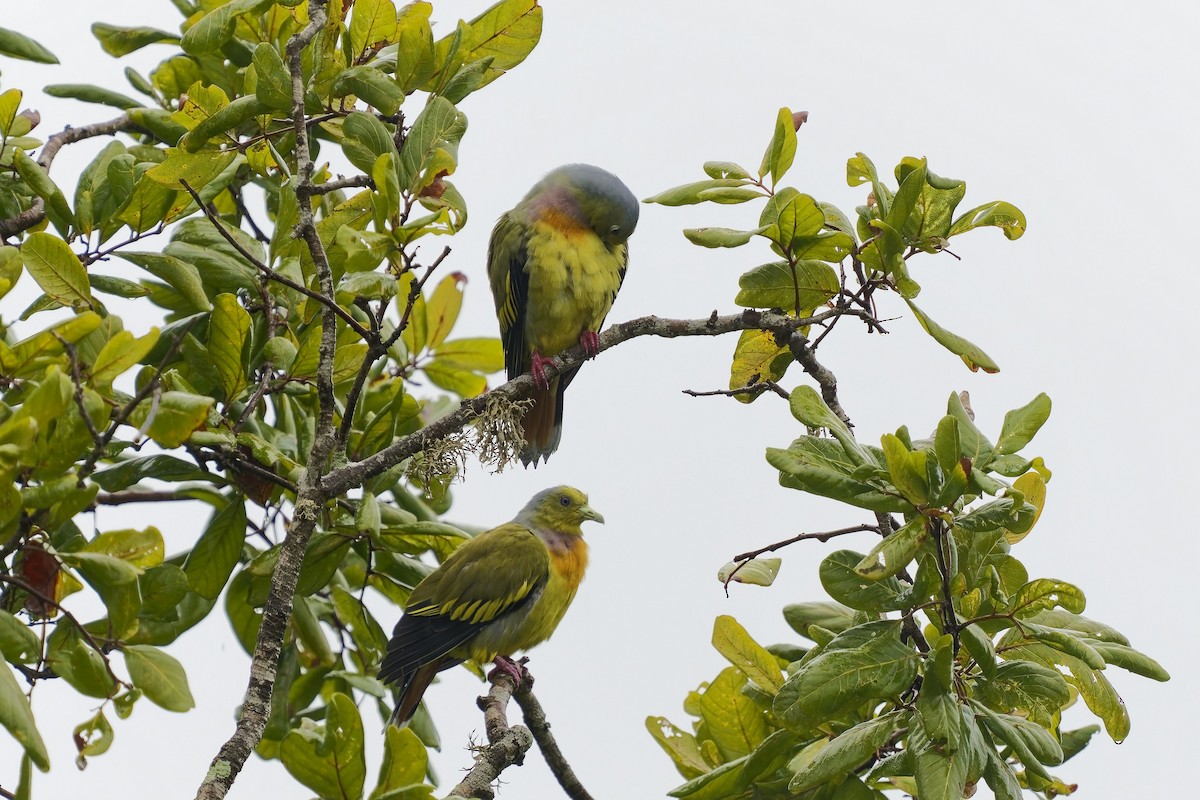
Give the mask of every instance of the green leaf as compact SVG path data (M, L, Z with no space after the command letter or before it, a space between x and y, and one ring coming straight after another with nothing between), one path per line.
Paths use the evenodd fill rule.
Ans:
M105 343L96 357L92 366L91 375L92 385L102 391L110 389L113 381L143 359L157 343L160 331L156 328L151 328L146 334L135 339L129 331L120 331Z
M925 159L918 159L907 165L912 167L902 174L902 167L907 166L904 162L897 168L897 176L899 187L884 219L888 226L897 231L903 231L909 218L917 207L917 203L925 184L927 165Z
M54 97L76 99L85 102L111 106L125 110L142 106L142 102L110 89L90 84L53 84L43 87L46 94Z
M944 347L959 356L972 372L982 369L985 373L994 373L999 372L1000 368L983 350L967 340L942 327L906 298L906 302L925 331Z
M83 578L100 596L106 607L113 638L120 638L133 629L141 609L141 599L137 580L143 570L126 561L106 554L81 551L62 555L63 563L78 569Z
M55 55L39 43L32 39L9 29L0 28L0 54L14 58L48 64L58 64L59 62Z
M215 369L220 378L226 404L232 403L247 385L246 368L244 361L244 350L251 326L250 314L240 305L237 297L232 294L225 293L215 296L214 305L209 328L208 351Z
M463 289L467 282L466 275L456 272L445 276L435 288L426 305L426 316L429 326L428 347L435 348L445 340L457 320L463 301Z
M896 610L906 607L912 598L911 587L907 588L892 576L864 581L862 576L854 568L867 559L865 555L849 550L839 550L825 557L820 564L819 573L822 585L833 599L854 609L875 613Z
M766 454L767 461L780 472L779 482L783 486L842 501L867 510L900 513L913 510L911 504L891 492L884 492L865 480L856 477L862 464L852 460L839 442L820 437L801 436L787 449L768 448ZM863 452L861 456L869 459L869 453Z
M745 788L743 778L743 769L748 757L742 757L723 764L669 791L667 796L689 800L723 800L739 796Z
M1127 670L1138 675L1162 682L1168 681L1170 677L1169 673L1156 661L1148 656L1126 645L1108 642L1089 640L1088 644L1102 656L1107 664Z
M917 674L920 657L912 648L900 642L901 622L883 620L857 625L839 634L812 660L802 664L778 692L773 703L776 716L793 730L803 732L835 718L867 700L892 698L910 686Z
M777 343L773 331L747 330L740 334L731 362L729 386L731 390L754 385L766 380L777 382L782 379L788 368L794 360L788 347ZM736 399L744 403L753 402L759 395L750 393L736 394Z
M645 199L641 202L654 203L667 206L679 206L696 204L704 202L706 198L701 197L701 193L712 190L723 188L747 187L751 185L748 180L729 178L705 180L677 186ZM760 192L756 192L757 196L765 196Z
M791 110L783 106L777 113L773 135L758 171L759 178L770 174L773 184L777 183L789 169L794 161L797 145L796 127Z
M377 159L384 154L389 154L398 161L399 157L394 144L391 133L385 125L373 115L357 111L352 113L344 120L342 149L348 160L365 174L371 174ZM409 149L406 143L405 152Z
M258 115L270 112L270 107L261 103L255 95L245 95L230 102L192 128L179 142L179 146L189 152L195 152L203 148L210 139L218 135L234 129Z
M7 661L14 664L26 664L35 662L41 652L41 644L39 639L32 629L11 614L6 611L0 610L0 655Z
M284 766L296 780L322 797L343 800L356 800L362 797L365 781L364 736L361 718L352 698L335 691L328 705L324 725L305 720L299 728L292 729L280 744L279 757Z
M179 189L183 181L198 191L224 172L238 158L237 151L206 151L195 153L190 153L178 148L167 148L165 160L148 170L146 176L158 183L173 189Z
M116 558L142 569L161 564L164 558L165 548L162 534L156 527L150 526L142 530L128 529L105 532L98 534L84 546L83 552L98 553Z
M179 447L196 431L204 425L215 402L213 398L180 391L167 391L156 397L148 399L139 405L130 418L133 424L146 431L151 438L160 445L167 448Z
M738 204L757 199L763 196L762 191L756 188L745 188L732 187L728 188L714 188L702 190L698 196L700 201L721 204Z
M522 62L539 42L542 29L542 9L536 0L501 0L469 23L469 33L460 46L463 53L463 63L469 65L487 58L493 59L484 73L480 86L486 85Z
M918 796L923 800L961 800L965 792L970 759L970 754L966 749L948 750L937 746L925 730L920 715L916 715L910 728L907 747L914 752L914 775Z
M929 535L925 518L919 514L899 529L879 541L872 549L854 568L856 574L874 580L893 577L901 571L914 559Z
M390 725L385 730L383 758L377 783L370 795L371 800L383 800L385 794L394 790L423 784L427 770L428 754L424 744L410 728L400 728Z
M210 311L213 307L206 294L200 273L196 266L173 256L160 253L125 251L117 251L116 255L138 266L164 281L184 299L193 311Z
M754 236L762 234L766 231L766 226L747 231L716 227L684 229L683 233L688 240L697 245L709 248L730 248L742 246L750 241Z
M1009 411L1005 416L1000 435L996 443L995 452L1002 455L1016 453L1028 444L1048 419L1051 411L1051 400L1045 393L1041 393L1023 407Z
M261 42L256 46L253 56L253 64L257 78L255 86L255 95L261 104L268 108L282 111L290 110L292 103L292 91L290 75L275 45L270 42Z
M436 359L445 363L452 363L464 369L486 373L498 372L504 368L504 359L502 347L499 339L491 338L465 338L443 342L435 348L434 355Z
M13 287L19 279L23 271L23 262L18 248L6 245L0 245L0 298L4 297Z
M180 40L177 34L148 27L120 27L98 22L91 25L91 32L99 41L103 50L109 55L119 58L136 51L148 45L157 43L178 44Z
M12 670L5 666L0 668L0 723L24 749L25 753L42 772L47 772L50 766L48 754L40 733L37 728L29 702L17 682Z
M1093 670L1102 670L1105 666L1105 662L1102 656L1091 646L1071 632L1049 627L1026 621L1022 624L1021 629L1026 636L1037 640L1060 652L1079 660Z
M183 666L176 659L155 647L147 645L126 645L121 648L132 683L145 694L147 698L157 705L169 711L186 712L195 706Z
M172 618L177 620L180 616L177 608L188 594L189 590L187 579L182 568L172 563L162 563L147 569L138 580L143 602L142 617ZM139 632L144 628L140 625Z
M1054 765L1062 763L1063 757L1062 749L1052 733L1036 723L1018 716L998 713L977 702L973 702L974 707L983 712L983 722L994 737L1008 745L1030 773L1046 780L1051 778L1042 765L1047 764Z
M1001 229L1007 239L1012 240L1020 238L1026 230L1026 220L1024 214L1014 206L1004 201L996 201L969 210L955 219L947 235L951 237L982 226L993 226Z
M839 779L873 757L876 751L889 741L897 731L907 725L908 711L898 710L857 724L833 738L828 744L815 753L812 759L793 775L788 786L789 791L798 794L823 784L835 785Z
M435 359L423 365L422 369L431 382L441 388L458 395L463 398L469 398L477 396L487 389L487 380L476 372L460 369L455 363L444 363Z
M241 3L235 1L226 3L210 11L185 31L181 41L181 48L190 56L200 56L218 49L233 37L238 11Z
M89 697L108 698L116 692L117 685L107 669L103 657L83 639L77 628L71 624L56 626L47 643L47 665L68 684L77 691Z
M763 690L773 695L784 684L776 658L751 637L747 631L732 616L721 615L716 618L712 638L713 647L751 681Z
M1008 612L1021 619L1030 617L1040 611L1060 606L1075 614L1083 611L1086 605L1084 594L1080 588L1066 582L1050 579L1038 579L1027 583L1018 590L1009 603Z
M21 246L21 255L27 270L46 294L66 307L90 307L93 302L86 269L65 241L55 235L43 232L36 232L28 236Z
M804 260L796 263L795 269L785 261L773 262L755 268L739 277L740 290L734 302L744 307L775 308L806 313L822 305L839 291L838 278L833 269L824 261Z
M396 61L394 77L397 83L407 94L428 82L436 70L434 45L431 26L429 20L433 6L427 2L412 2L402 8L397 22L396 37Z
M769 733L762 709L749 697L741 691L746 679L738 668L730 667L721 671L718 675L699 695L699 713L709 736L716 745L722 756L727 761L747 755L759 745Z
M760 217L759 224L767 228L764 234L767 238L774 242L785 252L791 253L793 242L797 240L804 240L817 235L824 226L824 213L813 198L790 187L785 187L769 199Z
M915 506L921 506L929 502L929 488L926 452L919 450L912 450L894 434L884 434L881 438L881 448L885 457L891 482L904 497Z
M704 163L703 168L705 172L710 178L719 179L729 178L736 179L749 179L751 176L748 170L733 162L723 161L709 161Z
M224 587L240 557L246 532L246 515L244 503L236 494L225 508L216 513L186 559L184 567L191 588L205 598L215 599Z
M358 0L354 5L348 31L350 43L350 52L355 59L367 53L372 52L391 42L396 32L397 15L395 6L391 0Z
M86 767L88 756L97 756L106 753L110 748L115 737L111 724L101 709L90 719L76 726L72 733L72 738L78 751L76 759L76 766L81 770Z
M994 793L996 800L1024 800L1024 795L1020 784L1010 765L991 748L987 748L986 753L987 762L983 774L984 778L988 786Z
M680 729L663 717L647 716L645 724L650 734L671 759L682 776L688 781L709 772L710 767L702 755L693 735Z
M405 99L404 91L390 78L374 66L363 65L349 68L341 72L334 81L331 92L336 97L356 96L385 115L390 116L395 114Z
M746 561L734 562L728 562L719 569L717 577L718 581L725 583L731 581L748 585L771 586L778 574L782 559L778 558L753 558Z
M193 463L165 454L157 454L123 461L112 467L94 474L91 479L106 491L112 492L121 490L133 485L145 478L171 482L198 480L218 480L218 476L199 468Z
M401 187L418 194L439 178L453 174L457 166L458 145L466 131L467 125L466 116L444 97L433 96L415 120L406 140L404 149L399 162L399 174Z
M992 675L984 677L976 682L974 694L977 699L993 710L1004 713L1019 713L1044 726L1052 726L1057 716L1071 700L1071 694L1066 680L1058 671L1030 661L1013 660L997 664Z

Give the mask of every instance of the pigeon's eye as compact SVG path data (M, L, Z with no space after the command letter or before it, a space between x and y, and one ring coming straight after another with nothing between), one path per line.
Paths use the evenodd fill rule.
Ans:
M614 225L610 227L610 234L618 234L622 231L619 225Z
M568 507L571 505L571 501L569 497L563 496L560 500L560 504L564 507Z

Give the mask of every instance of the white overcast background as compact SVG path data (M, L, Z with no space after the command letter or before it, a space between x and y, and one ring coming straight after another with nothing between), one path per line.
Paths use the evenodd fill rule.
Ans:
M779 106L810 112L787 184L853 213L866 191L845 186L845 161L861 150L887 175L903 155L926 156L933 173L967 180L966 208L1000 198L1017 204L1028 216L1028 234L1014 243L989 228L955 239L951 255L912 259L923 307L935 320L982 346L1003 368L998 375L973 374L923 333L893 295L880 298L890 336L871 336L847 321L820 347L820 359L838 375L841 400L865 442L906 423L916 435L933 429L951 392L969 389L981 429L994 438L1004 413L1045 390L1055 403L1051 420L1027 450L1054 470L1046 510L1033 534L1015 550L1034 576L1073 581L1088 593L1087 615L1116 626L1174 675L1166 685L1109 669L1132 717L1132 734L1119 748L1100 733L1082 755L1055 771L1088 798L1170 797L1195 757L1187 717L1197 698L1194 500L1195 384L1196 201L1200 6L1184 2L955 3L673 2L546 2L543 41L524 64L460 105L471 121L454 180L468 201L472 218L446 266L471 276L459 334L492 335L497 330L484 271L490 225L546 171L565 162L591 162L617 173L640 198L701 177L705 159L733 160L757 168ZM871 535L790 547L773 588L734 587L728 600L714 575L733 554L794 535L871 521L867 513L780 487L762 454L804 432L780 399L767 395L752 405L680 393L725 387L734 338L634 340L588 363L568 393L562 447L545 467L494 474L473 466L456 489L452 519L491 526L506 520L537 490L564 482L583 488L609 522L589 529L591 571L561 629L529 664L556 736L585 786L598 798L661 796L682 781L644 729L645 716L662 714L688 729L682 698L725 665L709 643L714 616L731 613L762 643L797 640L779 614L785 603L823 598L816 566L834 548L869 549ZM190 797L231 728L250 664L219 609L168 650L186 665L198 708L177 716L140 701L130 720L116 720L112 750L77 772L70 732L96 705L49 681L35 691L35 711L54 763L50 775L35 773L34 797ZM87 29L92 21L177 29L179 17L167 0L2 2L0 23L34 37L59 55L61 67L0 59L2 88L18 86L43 119L37 135L114 116L112 109L44 97L45 83L92 82L135 94L121 76L126 63L147 72L175 48L153 46L119 62L105 55ZM763 245L711 252L688 244L679 229L707 225L754 228L760 205L673 208L643 205L625 284L610 321L650 314L692 318L732 312L739 274L771 258ZM458 669L426 694L445 744L435 761L446 792L470 762L467 741L483 737L476 680ZM171 508L99 512L99 529L156 523L174 552L191 542L209 513ZM233 798L310 796L278 764L254 757L234 786ZM534 751L524 766L504 772L501 798L550 798L559 790ZM438 36L487 7L474 1L434 4ZM66 184L100 146L73 144L59 155L51 175ZM20 749L0 734L0 787L15 789ZM27 276L2 305L11 321L37 292ZM380 722L366 704L370 782L378 766ZM149 315L125 320L137 335L155 322ZM795 367L783 381L789 389L806 379ZM1071 727L1095 721L1076 709Z

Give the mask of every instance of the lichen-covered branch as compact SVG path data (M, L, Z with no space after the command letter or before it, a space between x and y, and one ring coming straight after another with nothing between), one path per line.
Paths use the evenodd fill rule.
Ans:
M336 340L336 315L326 304L322 314L322 331L317 379L319 406L316 436L307 461L307 467L298 485L293 522L280 549L253 654L248 686L234 734L221 747L197 792L197 800L222 800L263 735L269 715L281 647L292 612L292 601L307 545L328 495L321 490L320 478L334 445L333 417L335 402L332 369ZM301 52L323 27L326 19L326 0L309 0L309 24L289 40L286 48L292 84L293 118L296 132L299 214L298 230L311 250L323 295L333 298L333 282L329 264L316 233L310 195L303 188L311 186L313 170L305 123L304 88L301 66Z
M599 336L599 350L603 351L629 340L644 336L671 338L690 336L713 336L753 329L774 331L783 341L788 341L796 358L821 387L822 395L833 410L848 423L848 419L837 400L836 380L831 372L819 363L804 337L798 334L798 329L845 315L866 317L865 312L849 309L829 309L809 317L799 318L776 312L749 309L739 313L721 316L714 313L708 318L682 320L648 316L613 325ZM335 496L360 485L369 478L379 474L469 424L480 415L489 399L499 396L515 401L527 398L535 387L530 375L522 375L480 396L464 401L457 410L366 458L330 472L321 483L327 496ZM584 363L586 357L581 347L575 346L545 363L546 376L551 377Z
M478 705L484 713L485 730L489 743L476 751L475 764L459 784L448 794L446 798L480 798L490 800L496 795L492 786L506 767L523 764L524 756L534 742L533 734L523 725L510 726L507 720L506 708L515 691L513 678L501 670L494 670L489 677L491 689L487 695L478 698Z

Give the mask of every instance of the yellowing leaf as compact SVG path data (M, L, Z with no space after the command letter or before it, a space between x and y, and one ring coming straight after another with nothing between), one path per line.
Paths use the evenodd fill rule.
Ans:
M116 334L102 347L93 364L91 378L93 385L99 389L111 387L112 381L140 361L155 346L159 338L159 328L151 328L147 334L136 339L127 331L121 331Z
M64 240L50 233L38 232L30 235L21 245L21 253L26 269L47 295L63 305L73 307L90 307L93 302L86 270L78 258Z

